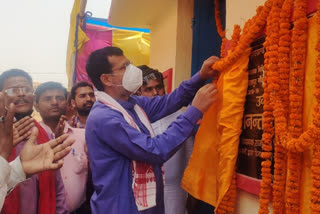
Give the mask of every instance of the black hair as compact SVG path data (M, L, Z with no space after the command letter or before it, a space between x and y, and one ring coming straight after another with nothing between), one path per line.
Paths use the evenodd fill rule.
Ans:
M63 87L61 83L51 81L40 84L35 91L36 103L38 103L40 97L42 93L43 93L48 90L61 90L64 94L64 95L67 100L68 93L65 87Z
M88 83L90 82L83 81L79 81L81 82L78 82L72 87L70 97L71 95L71 99L75 99L76 91L78 88L83 87L89 87L93 90L94 90L92 84Z
M89 77L94 85L99 91L103 91L105 89L104 88L101 82L100 78L102 74L108 74L112 73L112 65L109 63L108 58L110 56L123 56L123 52L120 48L116 47L109 46L101 49L95 50L97 51L92 52L88 58L86 65L86 71Z
M151 68L146 65L141 65L137 67L142 70L143 74L143 85L147 85L148 81L148 76L151 76L149 75L154 74L153 78L151 79L154 79L158 81L163 85L164 85L162 73L160 72L156 69Z
M4 84L4 83L8 78L13 77L21 76L26 78L27 79L31 86L32 88L33 86L33 82L31 76L26 72L20 69L9 69L11 70L4 71L0 76L0 90L3 90Z

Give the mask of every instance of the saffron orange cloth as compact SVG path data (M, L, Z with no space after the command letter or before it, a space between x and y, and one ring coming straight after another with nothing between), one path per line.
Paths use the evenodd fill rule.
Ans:
M307 54L305 76L304 101L303 108L303 132L307 129L309 124L311 124L313 120L313 107L316 102L313 92L315 83L315 68L317 57L317 52L315 49L318 37L317 34L318 27L316 21L316 15L308 19L308 39ZM310 204L311 197L312 179L311 175L312 153L312 147L305 151L302 155L302 169L300 185L301 189L300 194L300 202L301 206L300 213L307 214L311 213Z
M195 139L194 149L183 177L181 185L187 192L196 198L212 205L217 208L230 186L235 168L238 152L239 137L241 133L242 121L248 85L248 75L247 68L251 50L249 47L236 62L228 67L221 75L217 83L218 93L218 99L209 109L204 115L202 121Z

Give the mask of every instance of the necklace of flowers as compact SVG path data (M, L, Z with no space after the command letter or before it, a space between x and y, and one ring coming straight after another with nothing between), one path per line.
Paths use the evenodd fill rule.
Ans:
M320 177L320 145L319 136L315 139L313 149L313 154L311 170L312 172L312 179L311 200L311 214L320 213ZM317 34L318 40L316 46L316 50L318 54L317 57L315 75L315 82L314 95L316 99L317 103L314 107L313 118L313 125L317 127L320 127L320 110L319 112L320 106L320 40L319 42L320 36L320 1L318 1L317 5L316 20L318 29Z
M302 123L304 85L304 81L307 46L307 34L308 26L306 9L307 11L307 1L303 0L296 0L293 15L293 25L291 41L292 42L291 49L291 58L290 56L291 66L289 84L289 115L288 132L280 134L284 135L289 134L292 139L298 139L303 132ZM300 191L301 167L301 153L298 151L292 151L288 150L288 163L286 190L286 213L291 214L299 213L300 207Z
M264 5L257 8L257 12L255 16L247 21L243 29L243 33L241 36L237 46L235 47L234 51L230 52L227 57L224 58L219 61L212 66L213 69L222 72L228 67L234 63L250 45L256 38L263 29L266 23L266 20L271 8L271 0L267 0Z
M264 132L262 136L262 147L263 151L260 156L266 160L262 162L262 178L260 194L260 209L259 213L268 213L268 208L270 200L271 190L271 182L272 178L271 169L272 148L273 128L273 123L272 106L269 102L270 98L270 92L267 88L267 77L265 77L264 82L264 86L265 90L264 95L264 100L268 103L264 105L263 122ZM267 0L264 5L257 8L257 12L255 16L247 21L244 26L242 35L241 35L237 44L227 56L216 63L211 67L215 70L222 72L236 61L257 37L264 28L266 24L267 18L271 9L272 4L272 0ZM226 210L221 207L221 211ZM223 208L227 208L224 205Z
M277 67L278 72L273 73L276 79L275 84L275 90L274 92L275 96L272 96L272 101L274 108L273 114L275 121L275 140L274 163L274 172L272 190L273 188L273 209L274 213L284 213L285 205L285 197L287 170L287 159L286 150L280 143L279 134L284 133L287 127L287 110L289 106L289 84L290 62L290 56L291 34L290 27L291 29L291 19L293 4L294 0L284 0L280 13L279 28L279 34L276 36L279 36L278 51L278 63Z
M266 62L265 65L265 73L268 77L268 89L270 93L270 103L273 107L273 113L275 109L276 92L280 87L280 83L275 80L278 78L279 70L278 63L279 65L279 52L280 30L280 22L281 18L280 15L282 10L283 0L274 0L272 9L267 20L266 35L266 41L264 45L266 50L265 57ZM282 174L286 172L282 165L284 165L283 156L285 156L285 150L279 143L277 139L277 132L275 129L274 148L274 164L273 183L271 188L271 182L267 188L271 189L265 191L269 193L272 189L273 201L273 209L274 213L283 213L284 207L284 197L285 179ZM267 206L268 205L264 204L263 208L265 213L267 210ZM267 171L271 173L271 169L269 167ZM270 174L266 176L270 179ZM262 177L266 175L263 173ZM275 116L273 115L275 120Z
M215 19L217 31L219 35L222 39L225 38L225 30L224 30L222 25L221 16L219 8L219 0L215 0L214 2L215 12Z
M271 162L273 149L272 145L272 141L274 133L273 126L273 120L271 100L271 95L270 84L272 84L271 79L270 72L270 68L272 64L273 57L272 59L270 52L272 50L273 42L269 35L272 33L272 27L271 23L275 13L274 5L272 1L272 8L268 16L266 26L266 32L267 36L264 45L266 52L264 55L264 82L263 86L264 90L263 99L264 97L263 116L263 124L262 145L262 149L261 158L265 159L261 162L261 172L262 180L260 184L259 203L259 214L269 214L269 207L271 192L272 175L271 170L272 160Z

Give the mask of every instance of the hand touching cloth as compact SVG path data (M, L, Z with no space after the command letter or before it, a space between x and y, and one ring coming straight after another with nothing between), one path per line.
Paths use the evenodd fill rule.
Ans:
M250 51L248 48L244 53L237 61L234 65L229 66L221 75L217 83L218 94L216 104L212 105L204 115L195 139L194 149L183 177L181 186L194 197L212 205L219 209L224 207L220 205L230 188L233 174L234 175L238 149L239 137L241 133L241 129L244 106L248 83L248 74L247 69Z

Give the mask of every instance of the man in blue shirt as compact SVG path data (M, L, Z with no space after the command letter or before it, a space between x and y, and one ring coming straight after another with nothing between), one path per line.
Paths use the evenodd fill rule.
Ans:
M93 182L95 191L91 199L92 213L97 214L109 213L114 214L134 214L141 213L164 214L162 165L179 149L191 133L195 124L216 99L217 90L215 84L208 84L203 86L205 81L218 73L210 68L219 58L212 56L204 62L200 71L189 80L184 82L172 93L161 97L157 96L152 98L132 96L142 85L142 72L131 64L129 60L124 56L121 49L114 47L108 47L94 51L89 57L86 68L88 75L97 89L97 101L94 105L88 117L86 129L86 139L92 171ZM176 111L182 107L188 105L192 100L192 105L173 122L163 134L155 136L150 124Z

